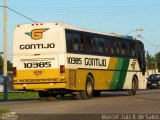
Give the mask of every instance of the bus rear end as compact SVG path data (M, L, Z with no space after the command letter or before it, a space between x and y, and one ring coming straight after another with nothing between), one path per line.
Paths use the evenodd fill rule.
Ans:
M64 37L64 30L62 26L57 23L37 23L35 24L30 24L18 25L15 30L14 34L13 43L13 65L14 79L13 86L14 84L14 89L19 90L37 91L41 91L40 94L41 94L45 91L56 89L65 89L66 87L66 83L64 77L65 64L64 59L64 51L65 49L63 41Z

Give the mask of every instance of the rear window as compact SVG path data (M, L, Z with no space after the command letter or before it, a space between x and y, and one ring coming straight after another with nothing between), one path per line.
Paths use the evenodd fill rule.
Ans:
M160 74L155 74L157 75L153 74L155 75L150 75L149 78L160 78Z

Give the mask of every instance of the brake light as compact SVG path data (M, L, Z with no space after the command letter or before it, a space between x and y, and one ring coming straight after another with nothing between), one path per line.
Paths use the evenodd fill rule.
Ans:
M12 70L13 72L13 76L16 77L17 75L17 68L15 67L14 66Z
M64 74L65 72L65 65L60 65L60 74Z

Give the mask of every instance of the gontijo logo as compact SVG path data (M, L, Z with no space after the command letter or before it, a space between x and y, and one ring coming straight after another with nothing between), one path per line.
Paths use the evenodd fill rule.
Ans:
M44 28L42 29L35 29L30 32L24 33L26 34L30 36L31 36L31 38L35 40L39 40L39 39L43 38L43 33L49 29L50 28Z

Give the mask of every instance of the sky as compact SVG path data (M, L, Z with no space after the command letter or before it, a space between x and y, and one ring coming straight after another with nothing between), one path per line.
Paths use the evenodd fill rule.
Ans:
M145 44L145 51L149 51L149 54L154 55L155 53L160 51L160 36L160 0L7 0L7 6L21 14L22 14L35 21L40 22L60 22L67 23L73 25L77 27L89 29L101 32L115 33L118 34L125 35L129 32L131 33L127 34L133 36L142 35L141 41ZM33 21L27 19L8 9L7 12L7 27L8 49L8 59L12 61L12 41L14 30L17 24L33 23ZM0 41L0 52L3 51L3 11L4 1L0 0ZM140 28L143 28L143 31L133 31Z

